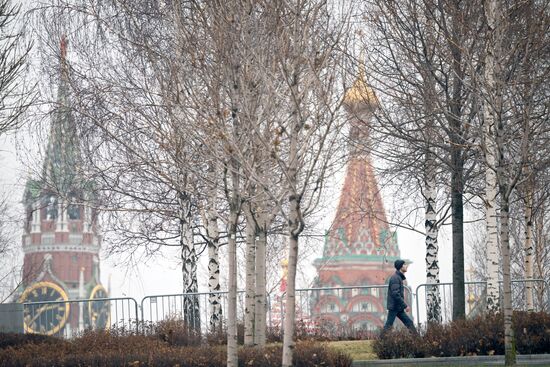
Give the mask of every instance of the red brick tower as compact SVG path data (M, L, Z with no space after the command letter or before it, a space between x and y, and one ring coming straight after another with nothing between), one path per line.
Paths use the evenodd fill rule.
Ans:
M344 102L351 121L349 141L350 157L337 211L330 230L326 234L322 258L315 260L317 270L316 287L335 287L381 285L386 284L388 278L394 271L393 262L400 257L396 234L389 229L382 200L368 150L356 148L360 146L368 146L368 124L374 110L378 105L378 99L365 81L364 73L361 69L360 75L346 94ZM336 293L329 291L321 291L313 305L313 314L324 321L335 325L359 329L374 330L382 326L385 319L386 291L377 289L360 290L350 289Z
M61 42L60 79L58 90L58 102L52 117L51 128L41 180L28 180L23 201L27 213L22 242L24 254L23 279L19 302L32 302L57 301L69 299L103 298L107 296L106 290L100 284L99 255L101 240L98 234L97 211L92 191L92 183L84 179L81 173L81 157L76 125L70 110L68 69L66 62L66 42L64 37ZM37 332L50 335L59 334L71 335L72 331L108 322L108 315L99 315L89 304L55 304L57 305L25 307L25 328L27 332Z

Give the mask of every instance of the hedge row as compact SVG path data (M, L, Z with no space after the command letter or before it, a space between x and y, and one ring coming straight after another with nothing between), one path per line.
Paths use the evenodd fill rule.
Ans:
M0 366L26 367L59 366L126 366L139 367L143 366L220 367L226 365L226 347L222 345L206 346L177 346L177 340L163 340L161 335L133 335L114 331L108 332L90 332L69 341L50 337L35 337L31 335L23 336L12 334L0 334L0 343L3 347L0 351ZM347 354L328 348L322 343L308 341L298 343L294 352L294 366L306 367L321 366L350 367L352 360ZM281 366L282 348L278 343L262 349L239 347L239 366Z
M444 325L431 325L425 330L421 330L419 336L415 336L405 330L388 332L375 341L373 345L374 352L382 359L398 358L439 357L476 355L504 355L504 327L503 316L500 314L459 321ZM550 349L550 313L541 313L513 312L513 327L517 352L521 354L533 354L548 353Z

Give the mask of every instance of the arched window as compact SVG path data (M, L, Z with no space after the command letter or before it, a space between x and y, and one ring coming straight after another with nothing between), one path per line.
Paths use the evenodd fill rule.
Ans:
M355 312L375 312L377 311L374 305L371 303L367 301L362 301L355 303L352 308L352 311Z
M321 307L321 313L339 313L340 311L339 307L336 303L330 302L325 304Z
M58 216L58 203L57 199L54 195L50 195L46 197L45 197L43 202L43 206L45 207L46 220L55 220Z
M80 210L81 210L80 205L76 204L76 199L73 197L71 197L70 200L67 210L68 218L72 220L76 220L81 219L81 215Z
M363 320L361 321L356 322L353 324L353 328L356 330L370 331L374 331L378 330L378 326L372 323L367 320Z

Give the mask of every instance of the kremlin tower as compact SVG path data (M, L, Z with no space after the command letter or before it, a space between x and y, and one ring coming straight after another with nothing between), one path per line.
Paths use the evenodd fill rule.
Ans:
M364 70L361 70L359 76L345 95L344 103L351 122L349 140L349 159L344 183L335 217L331 227L326 235L322 257L315 261L317 276L313 287L340 287L382 285L386 284L389 276L395 272L392 262L401 257L395 233L389 228L380 192L374 172L369 151L369 122L378 106L378 99L365 80ZM382 327L386 316L386 289L373 288L369 289L350 289L340 290L337 294L330 290L321 290L312 303L313 316L319 322L356 329L372 331Z
M54 301L64 301L70 299L94 299L107 297L107 292L100 282L99 253L102 239L98 233L97 212L91 182L85 180L81 172L81 156L77 128L70 110L68 67L66 61L66 41L64 37L61 42L60 75L57 105L52 115L51 127L41 179L27 181L23 202L26 212L22 245L24 253L23 280L19 294L19 303ZM107 327L110 320L107 302L83 302L29 305L25 307L24 324L26 332L69 336L76 330L92 327Z

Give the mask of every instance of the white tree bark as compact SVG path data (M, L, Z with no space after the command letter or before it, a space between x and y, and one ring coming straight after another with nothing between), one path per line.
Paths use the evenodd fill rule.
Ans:
M180 213L180 239L183 283L184 319L187 326L194 330L200 330L200 313L198 295L187 296L184 294L194 293L198 293L197 274L197 258L194 245L192 222L192 206L190 198L188 194L184 192L180 192L178 196L178 201Z
M238 209L236 205L231 205L229 217L228 230L228 283L227 338L227 366L232 367L238 367L237 341L237 248L236 239L238 216Z
M283 354L282 367L288 367L292 366L293 357L293 353L295 346L294 336L295 330L295 309L296 269L298 254L298 241L299 237L296 233L299 227L296 226L299 220L299 205L297 196L291 195L290 200L290 211L289 215L291 223L289 241L288 274L285 304L284 323Z
M486 303L488 312L498 312L500 308L499 267L499 262L500 255L498 247L497 202L498 189L497 186L497 179L495 171L496 163L496 148L492 132L494 127L494 117L487 107L484 111L484 127L486 156L485 179L485 207L486 229L487 277L487 296Z
M495 0L486 0L484 7L488 30L488 36L486 50L485 83L484 117L489 119L485 122L490 127L491 121L496 128L494 132L496 148L496 178L498 185L498 192L500 196L500 234L503 282L503 302L502 306L504 318L505 348L505 365L516 365L516 353L512 323L511 278L509 232L509 202L511 192L517 182L518 176L510 182L510 176L514 176L513 172L507 172L508 162L505 156L505 130L503 118L501 114L501 91L496 81L502 79L501 72L502 53L500 36L504 33L502 4ZM526 147L527 138L525 134L522 138L522 148ZM490 133L491 129L485 128L485 134ZM525 149L522 149L522 157L525 153Z
M209 210L208 233L209 233L208 252L209 260L208 265L209 281L208 279L210 314L210 329L212 332L221 330L222 322L222 312L221 297L219 293L213 293L221 291L220 280L219 251L219 234L217 220L217 213L213 210Z
M499 64L496 59L498 51L496 28L498 6L494 0L490 0L486 2L485 12L489 27L489 39L486 49L484 76L486 86L483 113L483 139L485 151L485 203L487 270L487 311L492 312L499 312L499 281L498 277L499 265L497 216L497 198L498 192L496 171L497 149L495 141L496 106L499 102L497 99L495 73Z
M228 237L228 287L227 334L227 367L238 367L237 324L237 244L236 240L238 220L241 209L241 198L240 167L239 162L233 154L229 154L229 159L226 169L225 177L230 176L230 186L226 181L224 186L226 191L226 196L229 206ZM232 53L228 56L230 61L229 79L231 82L231 86L229 90L229 96L231 107L232 134L235 141L238 141L241 134L240 127L240 122L238 114L239 110L239 101L238 94L240 86L239 82L238 71L241 65L238 56ZM236 16L237 22L240 17ZM232 47L236 47L235 43Z
M425 224L426 236L425 240L426 248L426 260L427 282L426 297L427 323L441 323L441 305L439 283L438 244L438 235L439 229L437 223L436 203L437 193L436 183L434 171L435 163L431 152L428 148L426 152L425 183Z
M267 325L266 320L266 260L267 238L267 223L264 219L265 214L260 214L259 223L258 237L256 241L256 279L255 302L255 322L254 345L260 347L264 347L266 343L266 329Z
M246 260L245 295L244 344L250 346L254 344L255 318L255 294L256 286L255 282L256 250L256 223L249 203L244 204L244 209L246 220Z
M214 184L208 196L206 204L206 208L202 210L203 220L205 224L208 250L208 288L209 294L208 298L209 304L209 328L211 332L220 331L222 326L222 314L221 295L217 292L221 291L220 280L219 251L219 239L218 216L216 208L216 190ZM209 173L210 181L214 183L215 170L211 169Z
M298 195L296 188L298 184L297 166L298 162L298 140L301 133L301 128L298 113L295 113L295 120L293 124L290 138L289 153L288 181L289 185L289 220L288 229L289 233L288 270L284 323L283 352L282 367L290 367L293 362L293 351L295 347L294 335L295 329L295 289L296 271L298 255L299 236L303 228L303 219L301 213L300 203L301 199ZM294 88L295 95L298 96L297 89L295 85L290 88ZM297 81L299 77L294 77L293 80Z

